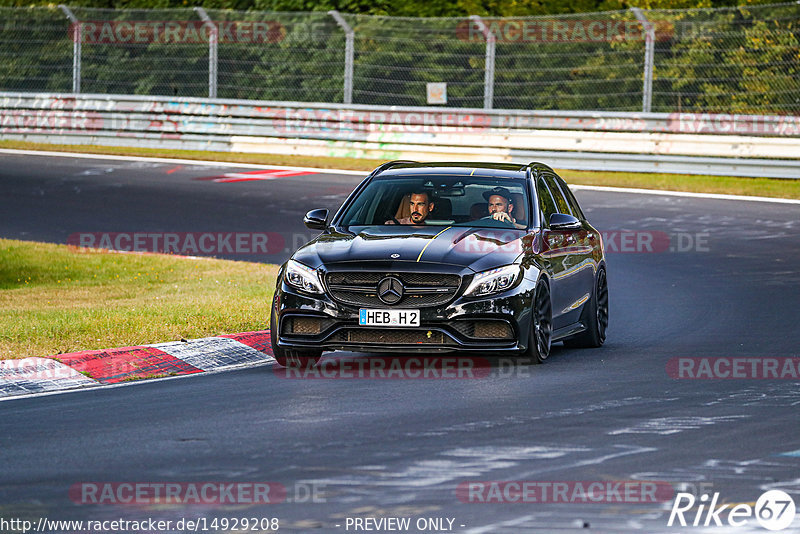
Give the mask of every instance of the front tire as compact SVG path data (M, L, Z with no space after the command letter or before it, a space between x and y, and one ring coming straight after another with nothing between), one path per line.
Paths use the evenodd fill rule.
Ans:
M284 349L279 347L277 342L278 334L276 317L278 312L273 304L270 320L270 339L273 355L277 362L282 367L288 367L306 369L315 367L321 356L323 350L310 350Z
M587 328L584 332L564 341L564 346L572 348L596 348L602 346L606 338L609 315L609 306L607 280L605 269L599 269L592 295L583 311L581 319Z
M542 364L549 357L552 340L552 307L549 288L548 284L544 281L540 281L537 285L535 290L532 311L531 326L529 330L528 348L520 356L520 358L533 360L533 363Z
M282 367L286 368L307 369L314 368L321 357L321 351L311 351L287 350L279 349L281 353L280 355L275 352L274 356L278 364Z

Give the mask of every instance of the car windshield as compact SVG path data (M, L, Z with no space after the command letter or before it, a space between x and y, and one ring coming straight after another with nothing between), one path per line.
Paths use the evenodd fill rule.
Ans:
M511 227L526 228L529 222L529 194L526 179L459 176L459 177L426 176L400 177L396 176L377 177L357 196L347 208L339 222L342 226L405 225L429 225L507 228Z

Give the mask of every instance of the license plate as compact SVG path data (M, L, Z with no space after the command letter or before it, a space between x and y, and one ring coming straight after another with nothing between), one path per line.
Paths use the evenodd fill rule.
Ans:
M413 327L420 326L420 314L419 310L411 309L398 309L394 310L372 309L360 309L359 321L359 325L366 326L384 326Z

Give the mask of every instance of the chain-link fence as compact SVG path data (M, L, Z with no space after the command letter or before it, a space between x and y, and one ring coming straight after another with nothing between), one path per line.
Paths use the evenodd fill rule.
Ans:
M0 8L0 90L162 95L409 106L429 105L430 83L447 85L434 87L438 101L452 107L675 112L673 111L800 114L800 3L729 8L684 10L634 10L541 17L493 18L401 18L317 12L293 13L189 9L151 10L116 10L58 7Z
M800 114L800 2L791 3L716 9L647 11L647 17L674 26L675 38L655 41L654 111L710 111L741 113Z

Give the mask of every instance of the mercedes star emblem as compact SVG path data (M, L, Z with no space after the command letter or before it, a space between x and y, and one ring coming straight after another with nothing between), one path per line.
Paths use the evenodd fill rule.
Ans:
M397 278L390 276L381 279L378 285L378 296L380 300L386 304L391 305L395 304L400 301L403 296L404 288L402 282Z

